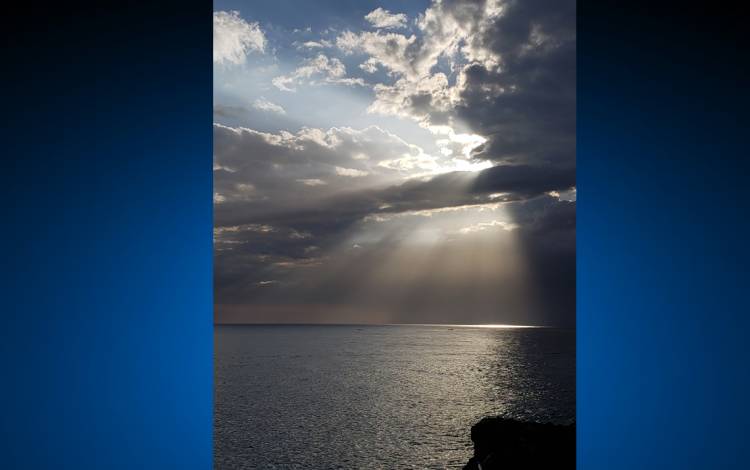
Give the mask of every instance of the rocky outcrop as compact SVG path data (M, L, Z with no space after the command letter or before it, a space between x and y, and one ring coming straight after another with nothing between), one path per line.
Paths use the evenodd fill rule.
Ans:
M523 422L499 417L486 417L471 428L471 438L474 444L474 455L464 467L464 470L484 470L551 469L575 469L575 425L560 425Z

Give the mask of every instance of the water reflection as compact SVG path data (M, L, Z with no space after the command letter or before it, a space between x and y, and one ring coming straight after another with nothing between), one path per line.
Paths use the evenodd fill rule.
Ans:
M215 465L218 470L244 468L393 468L461 468L471 455L469 428L483 416L498 414L541 420L570 421L575 413L574 337L572 332L543 329L493 329L414 326L355 327L341 326L258 326L250 327L216 327Z
M488 356L486 375L482 382L488 389L488 400L496 404L500 414L517 419L568 424L575 421L575 332L568 330L544 329L527 330L522 334L516 334L505 331L492 331L492 354Z

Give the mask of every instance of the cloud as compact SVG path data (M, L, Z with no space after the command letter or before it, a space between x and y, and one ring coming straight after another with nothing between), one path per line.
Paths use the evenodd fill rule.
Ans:
M555 167L524 165L499 165L480 172L472 184L472 191L478 193L493 193L510 192L527 196L533 196L552 191L566 191L574 187L576 183L576 172L574 167Z
M460 87L453 76L460 67L460 63L466 63L477 57L467 45L473 43L472 37L480 33L498 14L499 8L496 1L436 2L417 18L416 26L417 34L406 35L392 32L359 32L345 31L336 38L336 46L346 54L364 54L369 56L364 63L368 69L381 65L396 81L375 85L376 98L369 108L370 112L394 115L416 120L424 127L429 129L436 125L453 125L455 112L453 111L458 102ZM445 63L440 70L435 70L442 59Z
M337 58L329 58L322 53L317 56L306 60L295 70L291 74L279 76L273 79L272 82L279 90L292 92L296 91L296 86L303 83L314 85L321 82L326 83L365 86L363 79L346 78L346 69L343 63Z
M213 13L213 62L217 64L230 65L240 65L245 63L247 54L254 51L264 53L266 45L266 38L258 23L249 23L240 17L238 11L219 11Z
M296 181L301 183L307 186L317 186L324 185L328 184L324 181L318 178L306 178L301 179L297 179Z
M465 234L479 232L492 229L498 227L503 230L508 231L516 230L519 226L517 224L504 221L496 220L492 220L488 222L481 222L464 227L459 230L460 233Z
M377 28L388 29L396 29L406 27L407 17L405 14L394 14L389 11L379 7L366 15L365 19Z
M282 106L276 104L269 101L262 97L255 100L253 104L253 108L263 111L271 112L279 114L286 114L286 112Z
M472 39L471 48L475 56L490 58L483 62L475 61L464 67L461 73L459 96L455 109L457 117L467 124L478 133L488 138L488 143L474 156L498 162L575 166L576 81L575 46L575 1L530 0L508 3L499 17Z
M374 214L385 215L413 211L442 209L465 206L492 205L532 199L555 191L563 192L575 186L575 170L570 168L557 169L524 165L501 165L479 172L451 172L429 177L412 177L423 173L423 166L435 165L435 160L420 149L377 127L358 130L347 128L333 128L327 131L307 127L296 134L287 133L271 134L245 129L214 125L215 156L214 187L221 199L215 214L217 227L234 226L246 224L275 226L279 224L292 227L301 232L317 233L310 224L332 225L343 228ZM409 158L417 162L409 166ZM399 157L407 159L398 164ZM361 159L362 154L372 156Z
M479 172L457 171L438 174L444 160L426 153L419 147L375 126L360 130L348 128L334 128L327 130L304 128L295 134L284 132L274 134L214 124L214 187L220 203L216 209L215 222L219 227L247 224L292 224L296 221L332 218L345 226L373 214L388 214L419 210L429 210L480 204L493 204L532 199L552 192L563 193L575 187L575 168L526 165L499 165ZM303 227L295 227L301 231L311 231Z
M336 46L346 54L361 52L370 56L369 63L382 65L392 73L411 76L419 75L421 71L415 64L414 55L418 50L417 39L415 35L407 36L395 33L370 32L354 33L350 31L345 31L336 38Z
M363 177L368 175L369 173L366 171L348 168L345 168L336 166L334 168L336 174L340 176L355 177Z
M365 187L387 186L408 177L416 177L440 168L445 159L425 153L421 147L409 143L375 125L361 130L344 127L325 130L314 128L303 128L294 134L289 132L267 133L239 127L229 127L214 123L214 189L223 199L223 209L217 215L217 224L237 225L239 219L263 213L282 211L299 206L300 199L314 204L319 199L343 192L360 190ZM239 185L252 185L253 192Z
M368 73L374 73L376 72L378 68L377 61L376 61L372 59L369 59L363 63L359 65L359 68Z
M318 41L308 41L304 42L298 46L299 48L312 49L319 49L332 47L332 44L329 40L322 39Z
M439 133L441 127L453 127L463 124L488 141L471 156L476 159L515 164L527 163L575 166L575 2L571 0L481 1L457 0L449 2L434 2L417 20L417 33L410 36L389 32L344 32L338 36L336 44L343 52L365 54L367 58L361 67L368 71L381 66L396 80L374 85L375 99L368 108L369 112L413 119L426 129Z
M418 80L413 80L404 78L397 80L393 85L377 84L373 87L376 98L368 108L368 112L397 116L414 119L428 129L432 126L443 125L452 126L454 121L452 113L457 99L457 90L449 86L448 77L442 73L437 73Z
M428 76L441 58L454 60L459 53L467 56L471 50L462 48L491 21L496 17L501 9L498 1L472 1L436 2L418 17L416 24L418 34L406 35L391 32L385 33L380 31L372 32L367 31L358 33L346 31L339 35L336 41L337 46L346 53L361 52L366 53L393 73L411 81L419 80ZM471 61L474 57L464 57Z
M228 106L220 104L215 104L213 107L213 116L216 118L235 118L242 115L246 110L246 109L240 106Z

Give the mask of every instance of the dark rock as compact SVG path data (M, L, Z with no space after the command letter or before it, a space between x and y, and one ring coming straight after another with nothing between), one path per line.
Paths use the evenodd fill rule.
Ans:
M505 470L528 469L575 469L575 425L561 425L524 422L498 417L486 417L471 428L471 438L474 444L474 455L464 467L464 470L492 470L501 469Z

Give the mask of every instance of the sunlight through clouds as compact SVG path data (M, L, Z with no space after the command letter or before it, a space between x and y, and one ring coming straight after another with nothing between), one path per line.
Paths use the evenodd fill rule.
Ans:
M214 135L215 273L217 298L222 305L329 305L331 309L376 311L393 322L416 322L429 317L455 321L470 312L475 323L564 323L572 321L575 301L575 4L567 1L437 0L420 10L413 5L394 11L379 7L355 14L344 8L336 20L306 9L306 18L268 19L261 10L238 12L226 7L214 13L215 46Z

